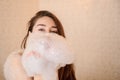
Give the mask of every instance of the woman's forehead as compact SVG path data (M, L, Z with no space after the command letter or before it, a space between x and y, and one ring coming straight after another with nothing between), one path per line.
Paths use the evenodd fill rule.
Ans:
M47 25L48 24L53 26L57 26L56 25L53 19L49 17L45 16L43 17L42 17L38 19L37 20L35 24L46 24Z

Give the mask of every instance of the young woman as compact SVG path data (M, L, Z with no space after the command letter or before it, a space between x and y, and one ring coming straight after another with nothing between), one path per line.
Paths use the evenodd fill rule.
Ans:
M35 16L31 18L31 19L28 24L28 29L27 34L24 38L21 45L21 48L24 49L26 48L26 42L29 35L29 32L34 33L41 31L41 32L48 33L55 33L60 35L64 37L65 37L65 35L62 24L61 23L55 15L48 11L42 10L44 11L41 11L37 12ZM7 58L7 60L5 64L5 69L4 70L5 76L7 80L11 80L15 79L13 80L42 80L41 76L37 75L39 76L35 76L31 78L27 77L27 76L24 70L22 65L21 64L20 60L22 53L23 52L16 52L12 54ZM69 64L69 65L64 66L66 67L61 67L58 71L58 76L59 80L76 80L74 68L74 65L73 64ZM10 72L10 73L15 75L14 77L10 77L12 76L7 73ZM8 66L10 67L6 67L6 66ZM9 79L12 78L14 79ZM8 64L9 63L11 64Z

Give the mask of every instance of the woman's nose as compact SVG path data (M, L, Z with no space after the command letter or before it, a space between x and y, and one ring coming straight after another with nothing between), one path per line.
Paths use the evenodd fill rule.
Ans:
M46 32L49 33L50 33L50 28L46 28Z

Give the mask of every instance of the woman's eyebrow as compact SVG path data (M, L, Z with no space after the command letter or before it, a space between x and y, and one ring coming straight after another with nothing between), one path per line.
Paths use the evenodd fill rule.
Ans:
M37 26L47 26L44 24L37 24ZM52 26L52 28L58 28L56 26Z
M44 24L37 24L37 26L47 26Z

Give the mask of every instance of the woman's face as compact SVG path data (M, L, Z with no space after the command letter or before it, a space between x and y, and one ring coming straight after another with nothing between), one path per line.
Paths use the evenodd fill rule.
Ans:
M31 32L35 33L38 32L51 33L58 33L57 26L56 28L55 22L49 17L46 16L42 17L38 19L33 27L33 31Z

